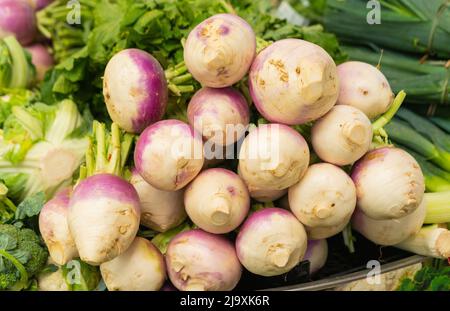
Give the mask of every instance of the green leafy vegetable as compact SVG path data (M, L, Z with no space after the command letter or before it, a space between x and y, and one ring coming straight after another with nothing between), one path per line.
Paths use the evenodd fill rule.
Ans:
M445 266L438 268L430 266L425 266L420 270L416 273L413 279L409 278L403 279L398 289L396 290L403 291L450 291L450 266Z
M39 192L37 193L24 199L17 207L17 209L15 215L15 219L18 220L23 220L30 217L37 216L40 212L45 203L46 199L44 192Z

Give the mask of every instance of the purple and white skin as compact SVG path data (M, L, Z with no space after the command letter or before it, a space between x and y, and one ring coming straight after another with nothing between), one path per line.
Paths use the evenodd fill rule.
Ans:
M33 41L37 33L35 11L26 0L0 0L0 39L12 35L23 45L28 45Z
M68 217L69 227L80 255L81 260L95 266L111 260L126 251L133 241L138 231L140 219L140 203L138 194L132 185L125 180L115 175L107 174L98 174L87 178L80 182L75 188L69 203L69 213Z
M181 189L194 179L201 170L204 162L203 153L203 144L201 136L193 130L191 126L181 121L169 119L160 121L148 127L140 136L137 142L134 155L135 166L139 174L149 183L154 187L160 190L169 191L175 191Z
M31 53L32 58L32 62L36 69L37 73L37 82L43 81L45 74L54 64L54 60L47 47L41 44L34 44L34 45L26 47L26 50Z
M186 41L184 48L184 60L189 71L197 81L198 81L204 86L216 88L221 88L230 86L241 80L247 73L256 54L256 36L251 26L244 20L237 15L229 14L217 14L205 20L194 28L190 33Z
M303 224L309 227L327 227L339 225L346 221L352 214L356 205L356 190L352 179L340 168L328 163L319 163L310 166L302 179L296 184L289 188L289 205L292 212Z
M250 193L257 193L259 198L264 190L270 193L275 190L283 190L297 183L304 174L308 168L310 155L308 146L304 138L295 130L285 125L277 124L264 124L249 133L242 143L239 155L239 165L238 172L248 186Z
M366 215L359 209L356 210L352 218L352 227L368 239L376 244L386 246L391 246L400 243L418 232L421 228L424 222L426 214L426 209L425 198L417 209L411 213L401 218L382 220L376 220L371 218Z
M46 7L51 4L54 0L28 0L31 6L37 11L38 11Z
M69 204L71 189L69 188L65 188L57 193L55 196L44 205L39 215L39 230L49 251L51 259L58 265L64 265L74 258L78 257L78 252L76 246L69 229L68 222Z
M109 291L156 291L160 290L164 283L166 278L166 273L164 257L158 249L149 241L140 237L136 237L128 249L123 253L111 260L100 265L101 274L106 286Z
M204 140L220 146L224 146L233 144L243 136L248 126L250 117L248 105L243 95L237 90L230 88L215 89L205 87L196 92L192 98L188 106L187 114L189 122L198 132L202 133Z
M158 189L147 183L137 171L137 170L133 168L130 182L136 190L140 198L141 206L141 213L140 224L158 232L164 232L181 224L186 219L187 215L184 206L184 190L172 191L163 191Z
M276 42L261 51L255 59L249 73L249 90L254 103L259 112L270 122L291 125L303 124L317 119L323 116L335 105L339 91L339 85L335 63L328 53L318 45L299 39L285 39Z
M366 115L358 109L350 106L342 105L336 105L324 116L315 122L311 131L311 139L314 150L321 160L326 162L341 166L352 164L363 156L370 148L373 136L372 124Z
M391 89L388 81L381 71L372 65L362 62L354 61L350 61L339 65L337 68L337 72L340 83L340 90L337 105L348 105L357 108L363 112L369 119L373 119L387 111L391 105L394 99L394 95Z
M326 239L322 239L318 240L308 240L306 252L303 260L308 260L310 263L310 274L313 275L319 271L325 264L327 260L328 254L328 245Z
M186 211L190 219L200 228L208 232L218 234L222 234L230 232L237 228L244 220L248 213L250 208L250 197L246 185L239 176L230 170L219 168L212 168L202 172L187 186L184 197Z
M215 235L199 229L195 229L180 233L171 240L168 246L166 254L166 261L167 271L171 282L178 290L185 291L230 291L236 286L240 279L242 272L242 267L237 257L235 249L232 243L220 235Z
M168 92L167 83L163 69L159 63L153 56L146 52L138 49L126 49L114 55L108 63L105 70L103 82L103 93L108 112L112 120L116 123L123 129L131 133L141 133L146 127L162 118L165 112L168 100Z
M236 239L236 249L239 260L246 269L255 274L263 276L273 276L282 274L288 272L301 261L306 251L307 245L307 236L303 225L296 219L294 215L284 209L276 208L266 208L251 214L243 224Z
M423 199L425 188L424 181L424 177L418 163L412 156L402 149L390 147L383 147L369 152L353 166L353 170L351 176L356 187L357 197L357 207L369 217L377 220L401 218L415 211Z

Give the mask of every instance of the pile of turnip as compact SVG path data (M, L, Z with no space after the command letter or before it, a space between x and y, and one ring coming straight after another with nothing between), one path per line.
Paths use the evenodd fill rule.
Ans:
M168 85L162 67L151 54L137 49L124 50L116 54L107 65L103 79L105 103L111 118L122 130L138 136L128 174L121 176L103 172L93 174L48 202L40 216L41 231L55 263L62 264L77 256L87 263L99 266L108 290L160 290L167 278L179 290L232 290L239 282L243 269L261 276L277 276L288 272L304 260L310 261L312 275L325 265L328 251L326 238L336 235L349 225L370 240L380 245L410 245L421 228L425 217L424 178L417 162L406 152L392 146L373 145L373 122L393 107L394 95L380 70L366 63L350 62L337 66L324 49L312 43L298 39L287 39L273 42L257 54L255 34L247 22L235 15L220 14L208 18L191 31L185 43L184 60L191 74L202 86L189 101L186 114L188 122L163 118L168 104ZM136 235L140 226L171 237L166 248L160 250L150 241ZM207 144L218 149L237 148L236 157L208 164ZM248 82L249 98L235 84L245 78ZM187 222L192 229L174 234L179 225ZM310 137L304 137L298 127L310 127ZM320 159L319 163L311 161L313 155Z

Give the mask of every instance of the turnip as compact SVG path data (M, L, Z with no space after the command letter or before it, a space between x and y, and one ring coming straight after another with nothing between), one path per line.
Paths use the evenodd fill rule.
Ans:
M3 38L9 35L14 35L19 42L23 45L28 45L33 41L37 32L36 23L36 19L34 10L26 0L0 0L0 38Z
M273 276L282 274L288 272L301 261L305 253L307 246L307 238L305 230L302 224L288 211L278 208L265 208L250 215L240 229L236 242L236 249L238 257L243 266L252 273L264 276Z
M311 227L305 226L306 231L309 239L312 240L316 240L325 239L333 236L343 231L350 221L351 217L351 215L346 219L345 219L339 224L332 226L321 226Z
M139 228L140 214L140 206L139 197L132 185L121 178L110 174L97 174L81 181L75 188L69 203L69 213L68 217L69 227L82 260L92 265L97 265L111 260L125 251L133 241Z
M50 53L49 54L48 48L41 44L36 44L26 48L27 51L31 53L32 58L32 62L36 69L37 73L37 79L39 82L43 80L46 72L54 65L54 60Z
M199 229L195 229L180 233L170 241L166 255L166 262L168 274L171 282L178 289L184 291L228 291L233 289L240 280L242 269L232 243L223 237L206 232Z
M248 71L255 56L256 52L256 38L253 30L249 24L237 15L227 14L217 14L205 20L194 28L190 33L186 41L184 48L184 60L189 71L197 81L198 81L204 86L218 88L227 87L232 85L242 79Z
M189 104L187 113L189 122L198 132L202 133L203 138L211 143L223 146L233 144L245 134L249 121L249 109L245 98L238 91L231 88L216 89L210 88L202 88L193 96Z
M419 205L422 201L424 194L425 187L423 174L416 160L404 150L398 148L384 147L372 151L368 153L354 165L351 176L355 184L357 193L357 207L369 217L377 220L399 218L405 216L413 212Z
M222 168L212 168L200 173L186 189L184 200L186 211L192 221L200 228L208 232L218 234L227 233L237 228L243 221L247 215L250 207L250 198L245 184L239 176L233 172Z
M141 206L141 214L140 223L142 225L159 232L164 232L181 224L187 217L183 202L184 194L184 190L172 191L163 191L158 189L147 183L137 171L133 169L130 182L136 190L140 198Z
M304 256L303 260L308 260L310 263L310 274L313 275L319 271L325 264L327 260L328 254L328 245L326 239L321 239L319 240L308 240L306 252Z
M327 113L335 104L338 97L339 86L335 64L332 58L318 45L299 39L283 39L272 44L260 52L253 63L249 75L249 87L251 96L258 111L270 122L292 125L301 124L318 119Z
M331 164L325 163L319 163L310 166L302 179L296 184L289 188L289 206L294 215L305 225L309 227L329 227L341 224L350 217L354 210L356 205L356 191L352 179L340 168Z
M49 4L53 2L53 0L28 0L31 6L37 11L38 11L44 8L49 5Z
M309 149L305 140L298 132L287 126L279 124L263 124L251 132L243 141L239 154L239 173L246 183L251 193L257 191L269 191L286 189L299 181L306 171L309 163Z
M388 110L394 99L394 95L386 78L379 69L367 63L355 61L351 61L338 65L337 70L340 83L340 90L337 104L352 106L359 109L366 114L368 118L372 119L380 115Z
M250 196L257 201L265 203L268 202L272 202L282 197L287 194L288 190L289 189L284 189L280 190L254 190L250 192Z
M351 164L363 156L369 149L371 145L373 133L370 121L365 114L356 108L350 106L338 105L332 108L328 113L317 121L312 127L311 136L312 143L315 153L324 161L341 166Z
M156 247L149 241L140 237L136 237L132 244L128 248L125 252L116 257L110 261L101 264L100 269L103 279L109 291L157 291L163 286L166 276L164 257Z
M45 204L39 215L39 230L49 251L50 256L55 263L62 266L72 259L78 257L78 252L71 234L68 224L69 203L71 190L70 188L66 188L57 193L54 197Z
M148 127L141 135L137 142L134 155L134 159L137 170L142 177L155 188L167 191L175 191L182 188L195 178L202 168L204 162L203 153L203 144L201 136L196 133L189 125L181 121L175 120L162 120Z
M408 238L410 236L418 232L422 226L424 222L426 211L425 199L423 201L416 210L409 214L400 218L383 220L378 220L372 219L364 214L360 209L356 210L352 218L352 227L355 229L368 239L376 244L388 246L397 244Z
M153 56L146 52L138 49L126 49L114 55L108 63L105 70L103 82L103 93L108 112L112 120L125 130L132 133L140 133L149 125L161 119L165 112L168 99L168 92L167 83L163 69L159 63Z

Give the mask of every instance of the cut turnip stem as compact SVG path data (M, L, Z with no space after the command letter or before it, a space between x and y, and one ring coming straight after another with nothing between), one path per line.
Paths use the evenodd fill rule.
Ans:
M327 260L328 254L328 245L326 239L321 239L319 240L308 240L306 252L304 256L303 260L308 260L310 263L310 274L313 275L319 271L325 264Z
M388 110L394 98L394 95L385 76L375 67L366 63L355 61L350 61L339 65L337 69L340 85L338 104L352 106L359 109L366 114L368 118L372 119L382 114Z
M342 105L338 105L333 107L327 114L316 122L312 128L311 137L313 148L317 155L324 161L338 165L348 165L353 163L364 155L369 149L371 145L373 134L372 129L372 125L364 113L354 107Z
M242 79L248 71L255 56L256 52L256 38L252 28L248 23L237 15L227 14L218 14L207 19L195 27L190 33L186 41L184 48L184 59L189 71L194 77L198 81L204 86L217 88L221 88L230 86Z
M249 123L249 110L248 105L244 97L238 91L231 88L216 89L210 88L202 88L193 96L189 104L187 113L189 122L198 132L202 133L203 138L210 143L222 146L234 144L237 141L244 135Z
M126 251L112 260L101 264L100 269L103 279L109 291L157 291L162 287L165 281L166 277L164 258L158 249L149 241L141 237L137 237Z
M82 260L92 265L97 265L111 260L125 251L133 241L139 228L140 214L140 207L139 196L131 184L119 177L109 174L98 174L81 181L75 188L71 198L68 219L69 227Z
M268 120L275 123L281 123L290 125L303 124L318 119L327 113L335 104L338 97L339 86L335 64L332 58L318 45L299 39L283 39L272 44L260 52L253 63L249 75L249 87L251 96L259 112Z
M250 196L257 201L264 203L272 202L279 199L288 193L288 189L283 189L281 190L254 190L250 192Z
M401 249L421 255L431 257L445 259L450 258L450 231L444 228L440 228L436 225L423 227L419 232L411 236L407 239L400 243L394 246Z
M294 215L287 211L279 208L265 208L251 214L240 229L236 242L236 249L238 257L243 266L252 273L264 276L273 276L282 274L288 272L301 261L305 253L307 245L307 238L305 230L302 224L296 219Z
M348 218L343 220L342 223L332 226L321 226L311 227L305 226L306 231L309 239L311 240L315 240L324 239L331 237L343 231L350 221L351 218L351 214Z
M425 188L423 174L416 160L404 150L398 148L384 147L372 151L368 153L354 165L351 177L355 184L357 192L357 207L369 217L377 220L400 218L412 213L419 205L422 201Z
M62 266L72 259L78 257L78 252L71 234L69 228L67 219L69 211L69 203L71 190L70 188L66 188L57 193L54 197L45 204L39 215L39 230L49 251L50 256L55 263Z
M283 190L291 186L299 181L306 171L309 163L309 149L305 140L298 132L287 126L279 124L263 124L251 132L244 140L241 147L239 155L239 175L243 178L251 193L257 191L260 197L263 191Z
M425 196L424 200L426 201L427 211L425 221L426 224L445 223L450 223L450 191L444 191L446 192L426 193L425 192Z
M28 45L33 41L37 33L35 11L26 0L0 0L0 39L12 34L23 45Z
M41 44L36 44L25 48L31 54L32 58L32 62L36 69L37 73L37 82L43 81L45 74L54 64L54 60L47 47Z
M191 126L183 122L176 120L162 120L148 127L141 135L136 145L134 156L135 165L137 170L142 177L155 188L167 191L175 191L181 189L194 179L197 174L201 171L204 161L203 154L203 144L201 136L196 133Z
M138 49L126 49L116 54L108 63L106 67L103 82L103 92L106 105L111 119L123 129L132 133L140 133L149 125L161 119L164 115L168 99L168 92L167 83L163 69L159 63L153 56L146 52Z
M372 219L364 214L360 209L357 209L353 215L352 220L352 225L354 229L371 241L377 244L387 246L398 244L419 231L424 222L426 211L426 203L424 199L423 201L415 211L403 217L394 219L380 220Z
M236 252L231 242L220 236L205 232L199 229L194 229L179 234L171 240L166 253L166 261L169 278L173 285L178 289L184 291L228 291L233 289L239 281L241 276L242 268L236 255Z
M134 168L130 181L136 190L140 198L141 206L141 216L140 223L142 225L159 232L164 232L181 224L187 217L184 205L184 190L172 191L163 191L156 188L146 182L138 172Z
M250 198L245 184L239 176L233 172L222 168L214 168L201 172L186 189L184 200L187 214L192 221L200 228L208 232L218 234L227 233L237 228L243 221L247 215L250 207Z
M289 188L289 206L295 216L305 225L309 227L329 227L339 225L351 216L356 206L356 191L352 179L340 168L331 164L325 163L319 163L309 167L304 177L296 184Z

